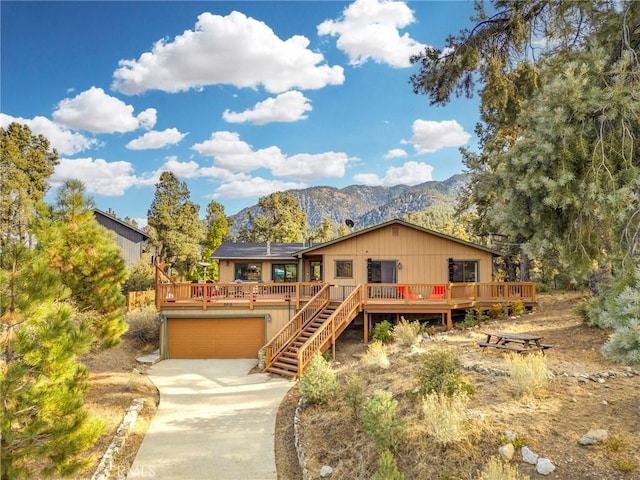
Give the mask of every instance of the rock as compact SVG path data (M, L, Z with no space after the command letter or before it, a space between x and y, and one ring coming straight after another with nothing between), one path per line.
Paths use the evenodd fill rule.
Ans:
M326 478L330 477L333 473L333 471L332 467L326 465L322 467L320 471L320 477L322 478Z
M556 467L553 464L549 459L543 458L538 458L536 465L536 470L539 474L544 475L548 475L554 471Z
M521 449L522 458L525 463L530 463L528 464L536 465L539 456L533 452L527 447L526 446Z
M579 440L579 444L584 446L597 444L605 440L608 436L608 431L601 429L593 429L595 430L590 430Z
M498 451L499 451L500 456L504 462L509 462L512 460L514 453L515 449L513 445L509 443L499 447Z

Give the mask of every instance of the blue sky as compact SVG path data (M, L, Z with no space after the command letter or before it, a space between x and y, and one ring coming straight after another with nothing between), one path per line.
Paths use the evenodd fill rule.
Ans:
M60 164L51 180L52 191L69 177L81 179L100 210L113 209L119 217L129 216L144 224L160 173L169 170L186 183L203 216L211 199L223 204L229 216L275 191L324 185L341 188L353 184L376 185L418 184L430 180L443 180L463 170L459 146L475 149L474 127L478 119L478 99L455 99L446 107L429 107L427 97L413 94L409 79L418 67L409 65L408 56L429 46L443 48L446 37L470 25L471 1L411 1L357 0L353 2L327 1L141 2L1 2L1 48L0 127L14 121L28 124L33 132L47 136L60 154Z

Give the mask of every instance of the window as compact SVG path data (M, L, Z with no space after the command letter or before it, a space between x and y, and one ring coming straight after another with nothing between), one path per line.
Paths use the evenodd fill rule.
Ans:
M461 283L466 282L478 282L479 272L479 262L476 260L459 260L449 259L449 281Z
M250 281L262 281L262 265L259 263L236 263L234 267L235 275L235 280Z
M296 263L289 264L272 264L272 280L277 283L290 282L296 282L298 277L297 274L297 269L298 267Z
M335 265L335 278L353 278L353 260L336 260Z

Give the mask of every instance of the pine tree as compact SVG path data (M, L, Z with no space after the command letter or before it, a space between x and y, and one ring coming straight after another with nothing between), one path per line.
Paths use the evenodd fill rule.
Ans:
M250 212L248 225L242 227L238 235L240 241L253 242L277 242L286 243L305 242L308 237L307 219L306 212L289 192L277 192L260 199L258 203L262 213L254 214Z
M65 301L70 293L62 284L61 275L49 268L49 256L43 249L29 249L17 241L12 241L2 250L0 260L0 316L1 320L0 341L0 479L7 480L36 478L54 473L70 477L90 459L82 458L81 453L95 442L102 429L101 423L89 419L83 405L83 396L86 391L88 375L86 368L78 361L78 356L87 352L93 340L89 325L75 319L71 305Z
M109 348L118 344L121 336L127 329L123 310L126 300L122 292L122 286L129 275L119 247L115 243L114 234L101 226L96 220L92 209L93 203L85 194L84 184L76 180L69 180L62 186L57 195L56 208L43 213L37 227L39 246L49 254L51 268L58 270L61 274L62 282L71 290L74 302L78 309L91 319L93 329L102 346Z
M185 183L179 181L172 172L163 172L156 187L154 198L148 213L148 232L152 243L156 249L156 253L161 262L168 262L183 275L195 268L201 257L201 244L205 237L205 233L202 223L198 218L199 206L190 201L190 193Z
M225 213L223 205L212 200L207 207L207 214L204 220L206 235L202 248L203 253L202 257L205 262L210 262L213 253L222 243L227 237L232 221ZM218 264L214 263L207 275L217 280L218 276Z

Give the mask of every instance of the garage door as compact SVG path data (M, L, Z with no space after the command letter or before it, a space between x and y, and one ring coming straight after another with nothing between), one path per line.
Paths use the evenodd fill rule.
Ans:
M175 359L212 358L257 358L259 349L265 344L264 326L265 322L263 317L251 318L230 318L210 319L172 318L168 319L168 356Z

